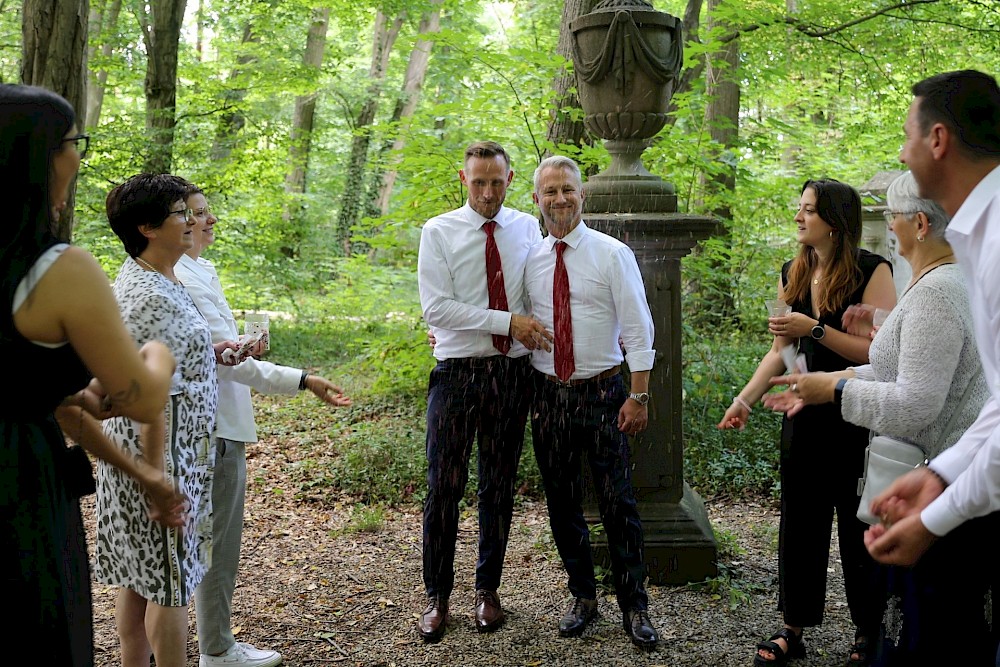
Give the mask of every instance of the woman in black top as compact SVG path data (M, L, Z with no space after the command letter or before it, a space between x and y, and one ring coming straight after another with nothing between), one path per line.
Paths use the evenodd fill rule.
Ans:
M779 610L783 612L784 627L758 647L754 665L784 664L789 658L805 656L802 629L822 623L833 515L836 510L839 542L848 603L857 632L850 650L848 665L861 666L870 661L868 642L876 637L882 612L871 585L875 566L862 542L866 525L857 519L857 482L862 470L868 431L843 421L838 406L811 406L781 424L781 519L779 531ZM831 179L806 181L795 218L800 252L782 267L777 296L791 306L791 313L769 319L769 331L775 338L772 346L720 422L718 428L744 428L751 409L769 389L769 379L785 371L781 350L789 345L804 358L808 371L832 371L868 361L869 332L848 333L841 324L844 311L852 304L865 303L888 310L895 305L895 290L887 260L859 248L861 233L861 201L853 187Z

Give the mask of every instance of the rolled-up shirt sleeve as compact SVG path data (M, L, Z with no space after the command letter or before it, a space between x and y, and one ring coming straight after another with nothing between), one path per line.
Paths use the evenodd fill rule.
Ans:
M622 340L625 351L625 359L631 371L645 371L652 369L655 358L655 352L653 348L654 328L652 317L646 298L644 285L638 265L633 252L626 246L617 250L610 268L613 272L612 293L620 327Z

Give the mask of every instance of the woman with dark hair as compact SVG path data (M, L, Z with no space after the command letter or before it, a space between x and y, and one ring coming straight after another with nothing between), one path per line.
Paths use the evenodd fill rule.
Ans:
M0 532L7 541L0 569L4 594L16 604L11 644L5 659L14 664L93 665L90 578L78 497L94 491L89 460L78 448L67 448L63 432L96 455L110 461L138 479L153 505L146 509L166 524L176 524L182 514L182 500L154 462L125 456L105 439L93 415L104 416L108 408L141 421L152 421L163 408L175 362L161 343L149 343L139 350L124 327L104 272L91 255L56 238L53 228L87 145L87 137L76 132L74 111L64 99L42 88L0 84L0 176L12 198L8 203L7 241L0 249L0 276L3 302L0 306L0 355L12 363L4 399L0 404Z
M232 365L222 358L222 351L239 347L233 340L212 344L209 326L174 273L174 265L193 244L194 217L184 201L190 183L178 177L164 174L138 174L112 190L105 200L109 223L129 255L112 287L128 329L137 341L162 340L173 353L178 365L165 409L157 421L141 426L122 416L104 422L105 434L125 451L161 461L165 474L175 481L190 503L186 522L181 528L163 528L147 520L132 480L107 464L98 464L96 574L98 581L120 587L115 609L124 667L148 667L151 653L158 667L183 667L186 663L187 607L196 586L201 582L211 561L212 465L216 454L210 437L214 426L218 388L216 364Z
M822 623L833 517L835 511L848 604L856 632L847 663L852 667L868 664L868 641L876 638L882 614L879 599L871 585L875 568L862 540L867 525L857 519L857 481L861 474L869 432L844 421L837 406L808 406L793 417L785 417L782 424L780 465L781 483L781 518L779 530L779 610L783 613L784 627L758 646L754 665L784 664L791 657L805 656L802 628ZM791 306L792 313L769 318L769 330L775 340L748 383L734 398L718 428L744 428L752 407L770 389L770 378L785 372L782 350L791 345L804 359L808 371L836 371L868 360L869 337L848 332L841 322L849 305L863 303L888 310L895 305L895 290L887 260L859 248L861 233L861 201L854 188L833 179L806 181L795 218L800 252L782 267L777 296Z

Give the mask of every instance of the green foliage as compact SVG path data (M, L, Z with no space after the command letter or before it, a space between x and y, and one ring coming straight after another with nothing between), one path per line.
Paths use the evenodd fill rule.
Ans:
M349 527L348 525L347 532L362 532L373 533L380 532L384 525L385 516L383 508L379 505L371 506L366 506L362 504L358 504L353 507Z
M16 83L20 81L21 46L21 18L22 2L14 0L0 0L0 82L9 83Z
M684 401L683 418L685 479L703 495L730 494L774 494L779 487L777 468L781 416L759 407L755 408L745 430L720 430L716 427L735 396L754 372L770 343L747 336L717 337L713 339L688 335L685 339L683 381Z

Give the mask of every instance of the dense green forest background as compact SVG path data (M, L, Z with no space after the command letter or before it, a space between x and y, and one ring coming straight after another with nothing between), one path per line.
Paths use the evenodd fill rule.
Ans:
M54 46L72 47L63 27L43 26L45 11L75 10L85 38L86 68L57 76L86 79L85 101L77 104L92 140L77 183L73 235L114 277L125 255L103 216L107 190L139 170L169 170L203 186L219 219L217 244L210 249L233 307L285 314L274 324L274 361L308 367L343 381L357 398L357 408L315 419L309 401L267 402L271 433L329 449L335 469L320 471L327 484L370 501L397 502L422 488L422 400L431 359L420 317L415 276L417 239L424 220L465 200L457 178L463 147L473 139L494 138L510 149L516 174L507 204L531 212L530 175L546 152L570 153L592 171L607 164L607 152L580 126L568 54L567 21L592 9L596 0L339 0L90 0L0 0L0 80L37 82L38 31L50 30ZM742 433L718 433L713 426L768 344L762 301L773 292L781 262L795 253L792 212L804 179L830 176L859 186L880 170L896 168L911 83L936 72L970 67L1000 73L1000 3L995 0L706 0L655 0L655 8L685 19L685 68L672 101L671 119L644 155L647 168L677 185L681 210L722 218L726 230L684 261L684 369L687 478L704 493L774 492L777 418L755 412L752 426ZM529 455L523 471L532 489L535 476Z

